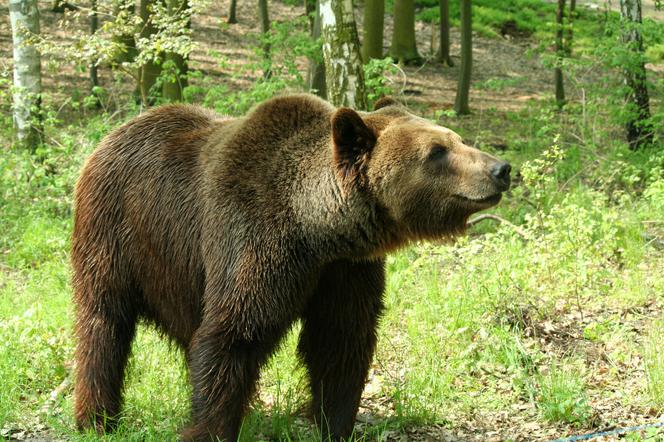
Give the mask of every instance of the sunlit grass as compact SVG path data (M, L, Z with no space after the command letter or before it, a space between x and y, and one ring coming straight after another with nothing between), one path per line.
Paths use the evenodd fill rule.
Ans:
M558 421L572 424L583 425L589 418L592 411L588 403L588 397L581 374L572 365L571 361L562 361L560 365L555 364L550 366L548 373L540 375L538 379L539 387L536 398L538 407L543 418L554 422Z

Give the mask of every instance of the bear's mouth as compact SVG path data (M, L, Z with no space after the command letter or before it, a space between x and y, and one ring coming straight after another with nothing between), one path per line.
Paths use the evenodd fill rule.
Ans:
M497 193L484 198L478 199L470 198L462 195L456 194L454 196L462 201L484 206L491 206L496 204L500 201L502 197L502 192Z

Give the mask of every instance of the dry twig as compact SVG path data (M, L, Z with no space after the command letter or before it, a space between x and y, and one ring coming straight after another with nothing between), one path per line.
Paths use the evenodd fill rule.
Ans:
M526 232L520 227L501 217L496 215L490 214L482 214L472 219L467 222L467 227L471 227L477 224L482 221L487 220L487 219L500 222L505 224L509 226L520 236L525 239L528 239Z

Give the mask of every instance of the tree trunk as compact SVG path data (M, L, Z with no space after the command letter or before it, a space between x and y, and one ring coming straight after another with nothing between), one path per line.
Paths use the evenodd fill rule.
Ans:
M36 0L9 0L9 10L13 41L13 58L14 62L13 79L15 90L13 97L13 118L18 145L34 151L41 140L42 135L41 112L41 66L40 55L36 48L28 42L30 34L36 35L40 33L38 4Z
M415 33L415 25L414 0L394 0L393 17L394 15L394 27L390 52L390 56L396 60L408 64L421 62L421 58L418 53L416 44Z
M573 33L573 26L576 16L576 0L570 0L570 3L567 16L567 21L566 32L564 37L565 55L568 59L572 55Z
M450 54L450 33L449 10L449 0L439 0L440 20L440 43L437 54L437 60L443 64L451 67L453 64Z
M261 27L261 31L263 59L263 75L265 79L269 78L271 75L271 46L269 40L270 22L269 17L267 0L258 0L258 10Z
M67 10L74 11L78 9L78 7L69 3L64 0L54 0L51 10L52 12L59 13L64 13L66 9Z
M556 35L555 40L556 62L554 70L555 96L557 107L561 110L564 106L566 101L565 96L562 67L562 62L564 58L566 50L563 39L564 35L564 12L566 0L558 0L556 19Z
M321 28L323 39L323 52L325 64L327 92L328 97L335 106L347 106L359 109L365 109L367 104L363 67L359 47L359 40L353 12L352 0L320 0Z
M364 63L368 63L370 59L379 59L383 58L383 38L384 18L385 0L366 0L364 7L364 22L362 54Z
M143 105L148 106L154 104L159 93L153 89L157 79L161 72L161 67L157 60L152 59L139 67L139 81L138 88ZM144 38L148 38L157 31L151 17L152 13L151 10L156 0L140 0L140 17L142 21L140 36Z
M627 88L626 101L630 114L626 123L627 138L630 148L633 150L653 144L653 128L650 119L649 99L645 66L644 61L644 49L641 31L642 16L641 18L641 0L620 0L621 14L623 33L623 41L632 55L624 70L625 84Z
M182 96L183 90L187 85L188 61L182 54L174 53L166 53L164 57L165 62L173 72L165 78L162 87L162 94L164 99L169 102L177 102L182 101ZM186 29L191 27L189 4L188 0L166 0L169 14L173 16L180 16L187 13Z
M99 107L100 103L96 93L96 89L99 85L98 76L98 66L97 64L98 60L92 60L90 64L89 71L90 83L91 91L91 95L96 98L96 106ZM98 27L98 13L97 0L91 0L90 25L90 35L94 36L97 31Z
M237 22L236 14L237 0L231 0L230 5L229 17L228 18L227 23L232 24L236 24Z
M310 58L307 79L307 83L308 89L323 99L327 98L325 78L325 66L320 59ZM320 38L321 34L321 27L320 6L319 1L316 1L314 6L316 10L312 11L308 10L308 12L314 12L314 18L311 27L311 33L312 39L316 40ZM307 2L310 8L311 3Z
M469 92L471 80L472 66L472 7L471 0L460 0L461 41L461 61L458 85L454 108L457 115L465 115L470 113L469 104Z

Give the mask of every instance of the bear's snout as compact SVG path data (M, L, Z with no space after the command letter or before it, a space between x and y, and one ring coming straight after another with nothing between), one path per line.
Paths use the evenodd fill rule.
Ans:
M501 192L509 189L510 185L510 181L511 165L506 162L500 162L491 167L491 176L494 182L498 187Z

